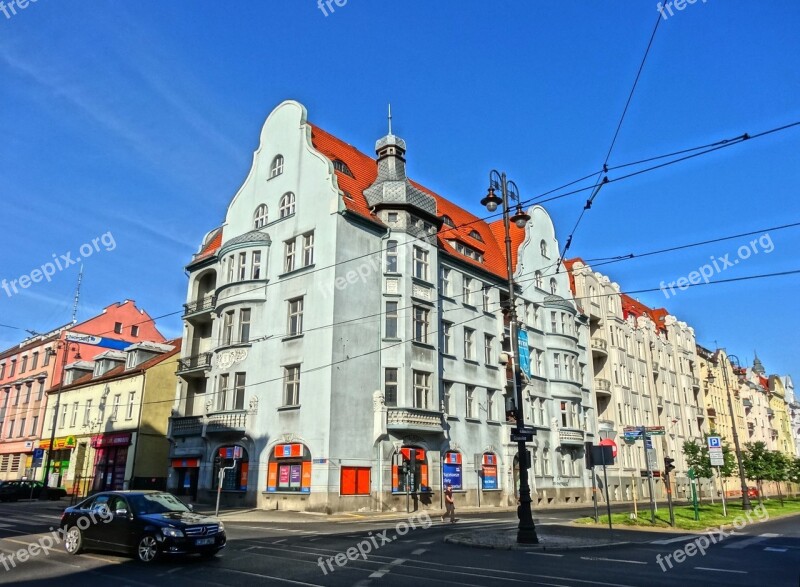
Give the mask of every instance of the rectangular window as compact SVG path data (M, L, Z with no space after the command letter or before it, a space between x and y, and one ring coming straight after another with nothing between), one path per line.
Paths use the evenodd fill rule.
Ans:
M576 427L575 418L575 406L573 402L563 401L560 402L561 424L562 427L572 428Z
M475 401L475 386L466 386L466 418L476 418Z
M385 338L398 338L398 302L386 302L385 323Z
M27 382L26 387L25 405L27 405L30 403L32 387L32 383L28 383Z
M73 407L71 416L70 421L70 427L73 428L76 426L77 422L77 418L79 407L79 405L77 402L73 403Z
M391 240L387 242L386 255L386 273L398 273L398 260L397 241Z
M285 241L284 268L284 272L287 273L295 270L295 250L296 244L295 240Z
M567 334L567 316L565 313L561 313L561 333L563 334Z
M314 234L315 233L311 232L303 235L303 266L306 267L312 265L314 262Z
M112 412L109 420L116 421L118 417L119 408L121 401L121 394L115 394L112 408Z
M6 378L5 377L5 371L6 367L5 363L1 363L3 364L0 364L0 379Z
M398 386L398 369L394 368L386 368L384 371L384 382L385 404L391 407L397 406Z
M551 332L556 333L557 331L557 312L552 311L554 312L551 312Z
M139 326L135 325L133 325L130 330L132 338L133 337L138 337L139 335Z
M284 367L284 406L299 406L300 378L300 365L295 365Z
M553 379L561 379L560 366L560 358L558 353L554 353L553 358L554 358L553 363Z
M303 330L303 297L289 300L288 305L288 336L294 336L302 334Z
M358 495L369 496L371 492L370 472L370 468L364 467L351 467L341 466L340 494L351 496Z
M91 412L92 404L92 400L87 400L85 407L83 425L88 427L90 424Z
M246 373L239 372L235 374L234 383L233 410L243 410L245 401Z
M414 277L427 281L429 273L428 272L429 266L428 259L429 255L428 251L420 247L415 246L413 249L414 259Z
M451 415L455 415L454 407L453 384L452 382L444 382L443 386L444 392L444 410L446 414Z
M7 433L6 438L11 438L13 435L13 431L15 424L16 420L15 419L11 419L9 423L9 425L7 429Z
M44 380L40 380L39 383L39 388L37 396L37 401L41 401L42 400L44 396L45 382Z
M464 275L462 286L462 298L463 304L468 305L472 305L472 279Z
M235 274L234 255L227 256L227 283L233 283Z
M489 335L485 335L485 364L490 365L494 364L493 350L494 342L494 337Z
M251 268L251 280L257 280L261 279L261 251L255 251L252 253Z
M452 323L446 322L442 322L442 350L443 354L452 355L453 351L452 342Z
M28 357L24 355L21 359L20 370L20 374L22 374L26 372L27 368Z
M18 437L23 437L25 436L25 432L26 418L22 418L20 421L20 425L18 435Z
M127 405L126 419L130 421L133 417L134 408L135 404L135 398L136 392L129 392L128 407Z
M32 362L31 369L33 370L37 369L39 360L39 356L40 352L36 351L32 353Z
M114 332L117 334L121 334L122 332L123 327L122 323L118 322L115 322L114 327Z
M251 320L251 309L241 309L239 317L239 343L249 343Z
M544 352L539 349L535 350L536 358L536 366L537 372L540 376L544 376L544 367L543 362Z
M67 416L68 410L68 405L64 404L62 408L60 423L58 427L62 430L66 425Z
M217 404L216 411L223 411L227 409L227 400L229 380L229 374L220 374L218 382Z
M448 297L452 297L451 269L447 268L442 268L441 275L441 282L440 287L441 291L441 295Z
M495 391L493 390L487 390L487 421L495 421L495 399L494 401Z
M232 310L225 313L223 319L223 323L221 341L221 345L230 345L232 341L232 336L234 320L234 311Z
M430 312L426 309L418 306L414 306L413 311L413 340L417 342L428 343L429 327L429 318Z
M246 261L247 253L243 252L238 254L238 262L237 271L238 281L244 281L247 276L247 268Z
M546 419L545 400L544 398L539 398L537 404L538 415L539 423L544 426L548 424Z
M12 358L11 363L9 377L13 377L15 374L16 370L17 360Z
M431 409L430 405L431 395L431 389L430 382L431 374L429 373L414 371L414 405L413 407L421 409Z
M474 355L475 351L474 346L474 335L475 331L471 329L464 327L464 356L465 360L474 360Z
M491 299L490 294L490 285L484 283L483 288L483 312L490 312L490 303Z
M33 415L30 435L32 436L36 436L39 434L38 431L38 415L34 416Z
M18 406L21 393L21 389L16 389L14 393L14 401L12 405L14 406Z

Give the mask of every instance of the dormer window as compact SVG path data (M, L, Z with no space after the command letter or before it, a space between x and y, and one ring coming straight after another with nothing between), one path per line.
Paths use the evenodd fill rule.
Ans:
M281 155L277 155L273 160L271 165L270 172L270 179L282 174L284 167L284 157Z
M469 233L470 237L480 242L484 242L481 236L477 231L473 230Z
M459 253L470 258L474 259L480 263L484 262L483 254L472 248L458 241L449 241L452 247Z
M284 194L280 201L280 211L279 209L280 218L284 218L289 216L295 213L295 196L293 192L288 192Z
M453 228L455 227L453 220L448 216L446 215L442 217L443 224Z
M257 208L254 214L254 225L255 229L259 229L267 225L268 219L268 208L266 204L260 204Z
M355 177L350 169L344 162L339 159L335 159L333 162L333 166L335 170L344 174L350 177Z

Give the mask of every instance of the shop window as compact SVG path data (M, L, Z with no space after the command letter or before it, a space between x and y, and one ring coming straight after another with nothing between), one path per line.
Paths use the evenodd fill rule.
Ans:
M341 469L340 494L343 495L359 495L370 496L370 468L362 467L347 467L343 466Z
M249 460L248 454L245 448L239 445L224 446L219 448L214 459L214 468L212 482L212 489L216 490L219 486L219 472L222 468L226 469L222 483L222 491L247 491L248 486Z
M425 450L414 447L404 447L393 455L392 464L392 492L397 493L418 493L430 492L427 457Z
M290 444L280 444L273 448L268 466L267 485L267 492L282 492L309 493L311 485L311 453L303 444L297 443Z
M446 487L449 483L455 491L463 489L462 456L461 452L452 451L445 453L443 463L443 485Z
M481 482L481 490L499 490L497 464L497 456L493 453L485 453L482 455Z

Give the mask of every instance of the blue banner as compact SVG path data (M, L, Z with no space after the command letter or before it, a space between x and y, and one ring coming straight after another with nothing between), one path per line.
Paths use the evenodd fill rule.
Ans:
M519 358L520 368L525 375L530 379L531 377L530 350L529 348L527 331L523 330L518 330L519 353L520 357Z
M70 332L66 334L66 341L97 346L114 350L123 350L135 343L126 341L107 338L91 335Z
M443 480L445 488L449 483L455 489L459 490L462 489L462 465L443 464Z

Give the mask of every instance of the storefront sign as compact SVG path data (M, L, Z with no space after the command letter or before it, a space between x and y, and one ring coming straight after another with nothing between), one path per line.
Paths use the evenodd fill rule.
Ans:
M275 447L275 458L295 458L303 456L303 444L283 444Z
M115 350L123 350L135 343L122 340L113 339L90 335L71 332L72 333L67 333L65 337L67 341L82 344L92 345Z
M68 436L66 437L56 438L54 441L54 450L69 449L74 449L77 445L76 438L73 436ZM45 441L41 441L39 447L42 449L50 449L50 444L49 440Z
M499 487L498 483L497 462L497 458L495 454L491 453L484 453L482 458L481 479L481 488L484 490L497 490Z
M120 446L125 446L130 445L132 436L131 433L115 433L111 434L105 434L92 437L91 446L94 448Z
M449 484L452 485L453 489L459 490L462 489L462 465L443 464L443 479L445 487Z
M187 459L186 458L182 459L172 459L172 468L199 468L200 464L200 458L191 458Z

